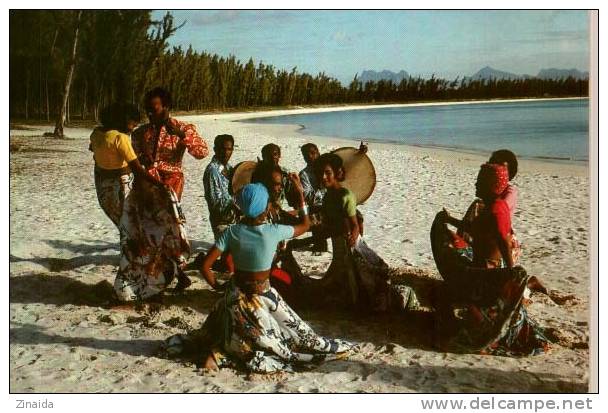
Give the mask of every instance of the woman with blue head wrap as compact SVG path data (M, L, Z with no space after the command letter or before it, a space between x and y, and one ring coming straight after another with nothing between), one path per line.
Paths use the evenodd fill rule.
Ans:
M268 205L269 197L268 191L262 183L246 184L236 195L236 204L244 215L249 218L255 218L267 211L266 210Z
M317 335L286 303L281 296L269 283L270 270L278 242L298 236L309 230L310 223L301 184L296 174L291 174L290 178L300 198L300 223L296 225L279 225L266 222L269 199L268 189L261 183L245 185L235 196L236 203L244 216L241 222L230 226L222 233L204 259L201 272L209 284L216 289L220 288L211 269L212 264L225 251L229 251L233 257L235 272L225 291L224 297L219 300L200 331L188 337L174 336L167 340L167 350L174 354L184 350L192 350L199 361L205 355L205 367L213 369L223 366L238 364L253 372L266 373L289 370L294 362L310 362L341 358L352 348L351 344L341 340L329 339Z

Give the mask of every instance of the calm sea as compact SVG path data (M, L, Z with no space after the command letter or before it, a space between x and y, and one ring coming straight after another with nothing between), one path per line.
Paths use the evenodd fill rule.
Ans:
M302 126L301 132L309 135L329 136L376 141L387 141L413 145L434 146L463 150L487 152L502 148L512 149L518 156L533 158L544 158L583 161L588 161L588 99L570 100L528 101L503 103L478 103L462 105L447 104L439 106L382 108L272 117L244 120L249 123L298 124Z

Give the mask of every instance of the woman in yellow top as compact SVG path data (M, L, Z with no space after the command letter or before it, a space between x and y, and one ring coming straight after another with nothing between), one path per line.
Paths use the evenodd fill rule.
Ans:
M131 144L130 134L138 124L140 120L140 115L136 106L129 104L114 103L102 110L101 119L102 126L94 129L90 137L90 144L89 149L94 153L95 167L95 184L100 207L118 228L123 209L124 201L132 189L134 178L134 174L156 185L163 184L148 174L139 162Z
M139 112L135 105L116 103L104 109L101 115L102 126L95 129L90 136L90 150L94 153L95 167L95 182L99 203L105 213L119 229L121 254L119 269L113 286L119 301L130 301L147 299L160 293L177 277L178 281L177 289L183 289L190 285L190 281L182 270L190 253L190 248L185 231L183 218L180 205L175 193L143 168L133 150L129 134L137 125L140 119Z

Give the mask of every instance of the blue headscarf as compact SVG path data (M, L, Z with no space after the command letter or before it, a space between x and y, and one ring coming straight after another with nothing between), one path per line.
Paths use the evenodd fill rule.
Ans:
M255 218L264 212L267 208L269 197L268 191L262 183L246 184L236 195L236 203L243 214L248 217Z

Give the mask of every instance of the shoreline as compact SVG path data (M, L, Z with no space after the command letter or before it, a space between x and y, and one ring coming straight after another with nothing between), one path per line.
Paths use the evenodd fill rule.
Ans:
M248 112L233 112L213 114L189 115L179 116L184 119L197 120L201 118L211 118L215 120L220 120L243 123L252 128L271 125L246 121L251 120L287 116L358 110L412 107L425 107L498 103L512 103L563 100L583 100L589 98L569 97L567 98L538 98L455 101L408 103L390 104L333 106L317 108L302 108L267 110ZM461 155L466 155L482 157L487 157L490 152L466 148L453 147L438 145L410 144L392 140L372 139L368 138L364 141L378 145L396 145L412 150L419 150L428 151L429 154L440 151ZM532 163L538 163L579 168L589 170L589 159L572 159L543 157L517 156L520 160ZM333 140L337 139L352 142L358 142L362 139L335 136L317 135L307 132L305 125L290 123L283 124L273 124L273 126L284 127L284 133L291 133L296 132L303 137L308 138Z
M454 162L476 168L487 160L491 152L462 150L437 146L414 145L390 141L381 141L367 139L370 149L390 150L429 157L446 162ZM272 124L252 123L237 121L236 123L256 132L273 137L275 142L283 141L285 136L292 136L296 134L299 138L325 145L358 146L359 140L333 136L326 136L302 133L300 124ZM565 174L573 176L588 177L589 173L589 165L587 161L566 161L547 159L523 157L518 157L520 169L547 174ZM234 122L228 118L217 122Z
M404 103L381 103L326 105L294 106L270 108L266 107L256 108L249 110L222 111L210 112L190 113L186 111L176 111L175 116L186 117L215 116L221 118L232 117L236 120L252 119L299 114L374 109L409 107L442 106L453 105L467 105L497 103L516 103L521 102L544 101L581 100L589 99L589 97L558 97L554 98L518 98L471 100L458 100L428 101Z

